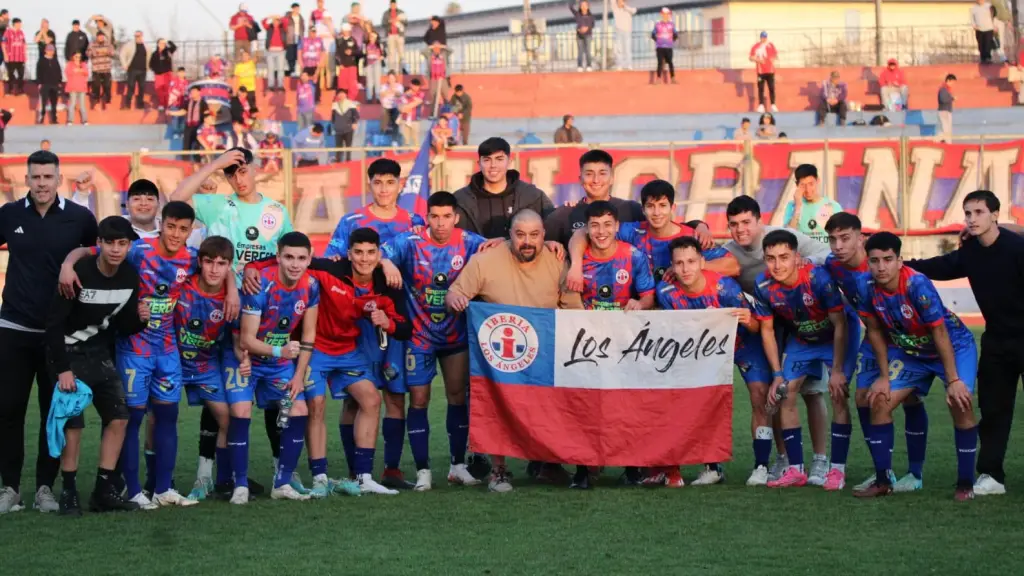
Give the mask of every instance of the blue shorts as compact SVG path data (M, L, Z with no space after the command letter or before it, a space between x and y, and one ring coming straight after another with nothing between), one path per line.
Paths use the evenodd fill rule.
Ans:
M343 399L349 397L345 390L351 385L363 380L369 381L377 385L371 374L371 366L361 350L357 349L351 352L333 357L318 350L313 352L306 378L306 397L310 399L323 396L329 387L333 399Z
M265 409L272 404L278 402L287 396L289 383L294 375L295 365L291 362L281 364L261 365L253 366L251 376L245 384L238 383L238 379L236 374L236 385L231 388L225 386L228 404L233 404L245 402L255 402L259 408ZM295 400L305 400L305 392L298 394Z
M795 337L791 337L786 345L783 357L783 376L788 382L801 377L822 378L822 363L831 368L834 349L833 342L829 342L813 344L805 342ZM860 337L861 329L860 323L856 319L848 318L847 347L843 369L848 381L852 379L856 369L857 359L857 351L861 341Z
M744 382L748 385L755 383L762 383L768 385L772 384L772 371L767 361L760 340L745 342L743 346L736 350L734 357L735 366L739 369Z
M201 374L187 375L183 376L183 385L189 406L201 406L208 402L226 402L226 398L222 380L222 373L219 368L213 371Z
M429 350L417 349L410 346L406 349L405 362L405 384L408 388L430 385L437 375L437 359L465 352L468 350L468 345L449 348L434 348ZM392 390L389 383L389 391L397 393L404 393L409 390L405 389L400 391Z
M923 358L911 356L900 350L890 347L888 351L889 357L889 374L891 391L895 391L913 388L915 396L927 396L935 377L941 379L948 385L943 365L940 358ZM964 383L970 393L974 394L978 368L978 359L975 343L971 342L969 346L965 346L954 352L954 359L957 370L958 376Z
M132 408L148 405L150 400L177 404L181 401L182 375L180 357L177 352L159 355L141 356L118 352L115 359L117 368L123 380L127 405Z
M856 389L868 389L877 380L880 375L880 370L878 364L877 359L871 346L866 337L858 348L856 379Z
M253 398L251 391L248 390L249 386L249 378L238 374L239 366L239 362L234 353L233 349L228 348L223 350L221 358L221 401L226 402L230 404L240 402L251 402Z

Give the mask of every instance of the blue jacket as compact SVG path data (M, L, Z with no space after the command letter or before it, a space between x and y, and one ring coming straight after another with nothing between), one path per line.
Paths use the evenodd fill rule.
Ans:
M50 456L55 459L60 457L66 442L64 428L68 420L83 413L85 409L92 402L93 394L89 386L80 380L76 380L77 388L76 392L62 392L56 384L46 426Z

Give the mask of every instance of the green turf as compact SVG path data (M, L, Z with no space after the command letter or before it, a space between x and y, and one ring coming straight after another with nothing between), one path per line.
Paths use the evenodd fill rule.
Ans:
M607 470L598 489L583 493L525 481L523 463L515 462L516 492L503 495L487 493L485 488L448 488L443 394L436 394L431 409L435 488L431 493L404 493L396 497L333 498L318 502L274 502L264 499L239 508L220 502L205 502L195 508L65 519L28 510L0 518L0 575L72 575L333 574L417 575L454 574L678 574L695 571L705 574L1014 574L1024 563L1020 537L1024 532L1024 493L1014 481L1024 476L1024 429L1016 427L1007 463L1011 495L958 503L952 500L955 466L951 421L938 386L928 399L930 430L924 492L867 502L854 500L848 488L838 495L813 488L784 490L752 489L742 486L750 469L749 406L743 386L735 388L734 455L725 485L679 489L623 488L613 485L618 470ZM186 493L194 478L199 410L183 410L177 484ZM260 415L254 421L251 475L269 483L270 457ZM872 462L858 430L851 445L849 480L854 484L869 475ZM83 494L91 490L98 429L88 429L79 482ZM337 404L333 402L328 427L332 476L342 473L343 458L337 433ZM906 468L901 415L897 415L896 471ZM34 477L35 434L31 432L25 476L28 493ZM407 445L405 471L413 472Z

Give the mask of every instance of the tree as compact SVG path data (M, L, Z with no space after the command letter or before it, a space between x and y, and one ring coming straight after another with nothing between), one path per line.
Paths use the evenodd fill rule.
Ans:
M461 14L463 10L461 5L457 2L452 1L447 4L445 11L445 16L451 16Z

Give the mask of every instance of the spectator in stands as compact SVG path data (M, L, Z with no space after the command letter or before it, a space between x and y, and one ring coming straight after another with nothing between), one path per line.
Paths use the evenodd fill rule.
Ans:
M361 6L359 2L353 2L349 12L343 19L343 23L348 23L351 27L352 35L356 42L361 53L366 44L371 27L369 20L361 13Z
M8 85L7 94L15 95L24 94L24 76L27 53L25 35L22 29L22 22L20 18L12 18L10 27L4 32L2 49L8 74Z
M39 89L39 113L37 119L37 124L43 124L45 113L48 107L51 124L57 124L57 116L56 112L58 99L63 78L61 67L56 57L56 47L52 44L47 44L44 49L42 58L37 61L36 72L36 79Z
M0 110L0 154L4 154L5 131L13 116L14 110L15 109L11 108L6 110Z
M753 135L751 128L751 122L749 118L743 117L740 126L734 133L734 140L741 141L747 141L752 139Z
M56 36L52 29L49 26L49 21L45 18L41 20L40 29L35 32L34 41L37 45L39 55L44 54L46 45L52 45L56 48Z
M354 137L357 130L360 117L358 103L348 97L345 92L339 90L336 95L335 101L332 106L332 123L335 134L335 148L352 148ZM347 161L351 159L351 150L336 153L336 162Z
M316 87L310 78L309 72L304 69L296 86L296 94L297 106L296 104L298 126L300 130L306 128L312 124L316 106Z
M632 52L633 18L637 12L636 8L628 5L627 0L615 0L611 7L615 24L615 38L614 53L616 69L620 70L625 69L632 70Z
M341 25L341 32L336 41L335 63L337 67L337 84L336 89L340 92L345 92L350 100L357 100L359 87L358 76L358 61L360 57L359 47L355 39L352 35L352 25L346 22Z
M423 38L425 47L422 52L425 58L429 61L433 56L435 52L433 48L435 44L441 46L437 50L443 58L446 66L449 60L450 51L446 42L448 42L445 23L443 19L435 15L431 17L430 22Z
M171 79L173 78L173 54L178 50L173 41L160 38L154 51L150 57L149 66L154 78L154 87L156 94L158 111L164 111L167 106Z
M381 43L379 35L376 31L372 30L368 33L368 37L363 50L365 82L365 102L372 103L379 101L382 76L383 61L386 53Z
M216 120L214 115L208 114L203 121L203 125L198 134L198 140L202 150L211 152L223 149L223 141L222 136L216 126ZM213 154L208 154L203 157L204 161L208 161L213 158Z
M940 126L939 137L939 142L952 143L952 138L953 108L956 98L954 94L954 88L957 78L952 74L948 74L938 92L938 118Z
M434 43L430 48L429 69L429 74L430 84L426 102L430 117L434 117L434 110L436 110L439 104L443 104L445 100L444 89L447 83L447 60L441 44Z
M758 95L759 103L757 111L763 114L766 109L765 88L766 84L771 102L770 107L773 113L777 113L775 82L775 63L778 58L778 53L773 43L768 40L768 35L767 31L762 31L758 42L751 48L749 58L754 63L757 76Z
M275 14L263 19L263 27L266 32L265 46L266 54L267 74L265 86L265 90L272 90L283 91L287 59L286 49L288 37L288 33L285 22L279 15Z
M68 34L65 41L64 52L65 61L71 61L74 54L80 54L84 59L87 55L87 51L89 46L89 38L81 28L80 20L76 19L72 21L72 29Z
M233 52L235 61L239 61L241 52L251 53L251 42L256 39L257 25L253 17L248 13L246 4L241 3L238 10L231 18L229 22L229 26L233 33L234 43L234 47Z
M102 15L97 14L90 17L87 21L85 27L87 31L95 40L101 32L104 34L109 44L113 47L115 43L115 30L109 19Z
M981 63L990 63L993 46L994 36L994 20L991 11L991 5L985 0L976 0L975 4L970 7L970 17L972 26L974 30Z
M238 59L233 69L233 90L238 96L242 89L245 88L245 95L251 107L255 107L256 75L256 63L251 57L248 51L242 50L236 53Z
M582 143L583 139L582 135L578 128L574 126L574 116L568 114L563 116L563 123L554 133L553 139L555 144L563 144Z
M172 137L182 137L184 132L185 127L186 105L188 89L188 81L186 77L186 72L184 67L179 67L169 83L167 112L170 119L170 123L172 127Z
M245 123L238 121L232 121L232 130L226 135L224 147L229 150L233 148L244 148L254 152L259 149L259 144Z
M210 57L210 58L204 66L204 78L212 80L216 80L223 79L226 75L226 71L228 63L221 55L217 54Z
M400 101L404 93L404 85L398 80L395 71L390 71L387 76L385 81L380 90L380 103L384 114L381 119L381 130L384 132L396 132L398 124Z
M407 18L403 10L399 9L396 0L390 0L389 7L384 13L381 22L381 28L386 40L388 69L397 72L402 72L402 61L404 49Z
M258 110L255 103L255 95L244 86L240 86L233 96L230 102L230 111L232 122L237 122L241 123L250 129L253 127Z
M757 136L761 139L774 139L776 136L776 123L773 115L769 113L765 113L760 116Z
M586 71L592 71L592 62L591 47L595 18L590 9L588 0L582 0L577 3L577 0L570 0L569 4L569 8L575 20L576 39L577 49L577 64L579 73L584 71L584 60L586 64Z
M443 159L448 147L454 144L453 132L448 122L448 116L441 115L431 129L431 147L435 155L434 157L435 163Z
M283 145L276 133L272 131L268 131L265 135L263 140L259 142L260 156L262 159L262 171L270 173L275 173L280 171L282 167L282 155Z
M334 81L336 74L335 63L336 39L333 24L333 18L327 10L323 10L320 18L316 20L315 27L318 36L321 40L325 50L322 54L317 76L313 78L321 91L329 89L335 86Z
M322 56L326 53L323 41L317 34L316 28L310 27L307 37L303 38L300 44L301 59L302 67L302 73L306 75L310 81L319 78ZM314 93L315 101L319 103L320 95L320 87L316 84L316 89Z
M319 150L324 147L324 132L323 128L318 122L298 132L293 138L292 143L293 155L296 161L296 167L316 166L320 164L320 154Z
M459 123L460 141L463 145L469 145L469 140L473 106L472 100L469 94L465 92L463 85L459 84L455 86L454 93L449 103L451 109L458 119Z
M822 195L819 185L818 171L816 166L809 164L801 164L794 171L795 185L792 198L786 205L784 209L783 221L785 227L798 231L819 242L828 244L828 236L824 226L832 215L843 211L842 206L835 200Z
M48 139L42 139L40 142L39 149L45 151L51 151L52 145L51 141Z
M778 138L779 141L783 141L788 140L788 135L784 132L780 132Z
M8 9L0 9L0 43L10 25L10 20L11 18ZM0 67L2 67L4 63L4 58L2 50L0 50Z
M67 116L66 121L68 125L73 124L75 107L78 108L81 121L84 125L88 125L88 119L86 103L86 95L88 87L89 73L88 65L82 59L82 53L74 52L71 59L65 66L65 74L66 82L65 89L68 94L68 101L66 109Z
M398 121L403 139L403 146L418 146L420 142L419 124L421 108L424 102L424 93L420 79L414 78L409 89L401 96L400 100Z
M325 13L327 12L324 6L325 3L324 0L317 0L316 2L317 8L311 12L311 20L310 25L316 25L323 18Z
M880 96L882 105L884 109L891 111L903 109L907 107L909 91L902 69L899 68L898 62L894 57L888 60L887 66L879 76Z
M144 99L145 81L147 73L147 51L143 38L143 33L137 30L134 34L134 42L126 42L122 47L119 54L122 67L127 72L125 97L121 105L121 109L129 109L134 98L134 107L141 110L144 106Z
M192 87L189 91L188 101L185 106L186 111L185 118L185 128L183 136L183 150L188 151L194 150L198 147L199 143L198 133L202 126L205 118L209 115L209 106L203 98L200 88L196 87ZM197 157L193 156L193 162L198 162Z
M301 12L300 4L296 2L291 5L291 9L286 18L287 41L286 56L288 64L288 69L287 73L290 77L295 74L299 51L299 45L307 28Z
M845 125L847 112L847 86L845 82L840 81L840 73L834 70L830 75L829 79L823 82L820 91L820 100L817 111L817 125L824 125L827 114L832 113L836 113L838 119L837 123L840 127Z
M657 63L657 79L663 80L664 83L676 83L673 60L674 44L678 37L678 33L670 11L667 7L661 9L661 20L655 23L654 28L651 35L655 42ZM669 78L662 75L667 64Z
M114 49L107 36L104 32L100 31L95 35L95 40L88 48L87 56L92 68L92 107L99 103L104 111L111 101L112 69L113 65Z

